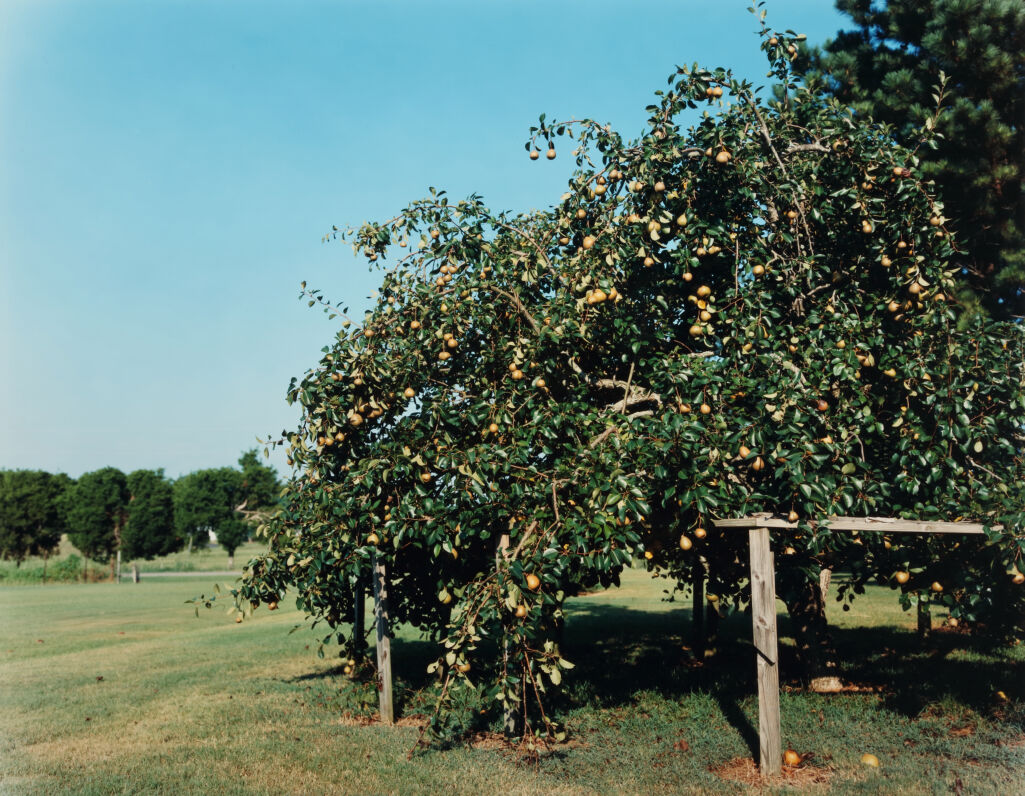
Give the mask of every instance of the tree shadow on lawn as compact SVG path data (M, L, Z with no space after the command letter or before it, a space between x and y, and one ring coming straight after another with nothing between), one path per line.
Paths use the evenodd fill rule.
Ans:
M698 661L688 643L691 627L689 607L670 611L647 611L610 605L569 604L562 643L563 656L575 664L559 693L550 693L555 715L583 707L613 709L635 705L639 691L653 692L672 702L692 693L706 693L716 700L726 720L739 732L755 757L758 749L758 731L741 706L756 694L756 669L749 614L740 613L724 616L706 657ZM1012 698L1025 699L1025 662L961 634L937 633L923 643L913 631L890 627L831 629L843 667L842 678L866 691L880 693L881 707L914 718L928 705L948 698L979 712L993 706L995 690L1003 690ZM391 646L397 715L431 712L437 680L425 668L440 655L438 645L430 640L394 639ZM787 616L779 619L781 685L800 688L802 682ZM292 678L294 683L344 678L343 663L329 669ZM480 660L487 660L498 649L480 648Z
M650 612L621 607L573 605L568 614L562 653L578 666L572 673L568 704L575 707L585 704L615 706L632 702L638 690L654 691L671 700L699 690L715 696L732 724L744 720L738 701L756 693L756 669L749 614L739 613L722 618L713 648L703 661L696 660L686 642L691 630L690 609L667 612ZM979 712L993 707L995 691L1002 690L1011 698L1025 699L1025 659L964 634L936 632L923 642L914 631L892 627L830 628L842 666L841 677L859 689L880 693L883 707L912 718L928 705L948 698ZM801 688L802 673L796 657L789 617L779 617L781 685Z

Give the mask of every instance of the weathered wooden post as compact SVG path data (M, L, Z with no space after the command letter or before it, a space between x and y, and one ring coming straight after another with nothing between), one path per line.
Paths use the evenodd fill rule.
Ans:
M763 776L778 774L781 770L781 744L779 694L778 652L774 558L771 551L769 529L758 525L749 530L750 547L751 601L754 645L756 650L759 715L759 766Z
M390 636L386 566L384 562L378 560L376 550L372 554L373 576L374 607L376 634L376 646L380 715L382 723L394 724L391 658L390 651Z
M769 542L769 528L797 530L798 523L776 518L766 512L752 517L714 520L716 526L722 528L749 529L753 634L756 650L759 705L759 755L760 770L763 776L779 773L781 769L781 741L779 699L778 648L775 603L775 577L774 562ZM875 517L828 517L829 528L834 531L934 534L984 534L984 525L969 522L915 521ZM923 601L919 600L920 629L923 615ZM927 601L924 607L925 621L930 622Z

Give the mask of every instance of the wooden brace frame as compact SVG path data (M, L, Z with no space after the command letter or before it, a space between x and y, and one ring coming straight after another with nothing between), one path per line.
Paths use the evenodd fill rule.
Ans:
M770 549L770 529L797 529L799 524L765 513L743 518L712 520L716 528L749 529L753 638L756 654L759 711L759 767L763 777L781 773L782 751L780 724L778 656L774 557ZM887 518L832 517L828 519L828 529L840 531L934 534L983 534L983 524L964 522L924 522Z

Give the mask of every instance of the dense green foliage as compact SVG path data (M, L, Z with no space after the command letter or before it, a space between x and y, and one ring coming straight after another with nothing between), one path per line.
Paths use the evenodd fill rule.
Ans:
M61 504L66 514L69 540L88 557L101 562L109 561L119 548L128 513L130 494L126 477L118 468L109 467L86 473L69 486L61 498Z
M236 521L236 508L242 504L242 473L231 468L224 467L198 470L180 478L174 483L174 519L178 534L184 539L192 539L194 544L204 544L211 531L219 536L222 527L228 526Z
M280 496L281 486L276 471L271 467L260 462L259 456L256 449L251 449L244 452L237 462L242 473L242 481L240 487L240 495L247 511L258 511L272 509L276 506Z
M862 113L894 126L898 139L921 156L921 176L934 180L952 228L957 232L959 247L951 261L962 269L962 275L979 300L996 317L1025 314L1025 90L1025 6L1018 0L844 0L838 0L837 7L850 16L857 28L841 33L821 50L813 51L808 69L813 80L823 78L833 94ZM933 123L936 90L945 75L945 110L934 120L936 136L923 143L922 126Z
M137 470L126 476L115 467L84 474L77 483L64 474L53 475L42 471L0 471L0 558L19 562L30 556L46 556L57 550L62 532L69 532L72 543L87 557L105 563L120 550L123 558L149 560L178 551L189 539L204 546L210 529L217 533L219 543L232 557L238 546L247 540L256 524L271 517L276 509L281 486L274 468L260 462L255 449L244 451L239 460L239 469L220 468L198 471L171 483L162 470Z
M61 536L64 530L64 517L58 500L69 482L66 476L55 476L44 471L14 470L0 472L0 558L20 562L29 556L46 556L58 550Z
M127 475L127 486L129 494L129 504L127 520L121 536L122 555L129 559L149 559L171 553L181 548L183 540L175 532L174 519L173 488L171 482L166 479L162 470L137 470Z

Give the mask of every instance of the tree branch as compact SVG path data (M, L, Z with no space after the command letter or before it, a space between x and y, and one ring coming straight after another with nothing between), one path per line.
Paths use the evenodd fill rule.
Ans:
M816 142L815 143L805 144L798 144L794 143L790 144L784 152L787 155L799 152L809 152L807 151L821 152L827 154L831 154L832 150L828 147L820 143Z
M539 325L516 294L505 291L492 285L488 285L487 288L498 294L503 296L513 302L517 309L526 319L535 333L539 333L540 329Z

